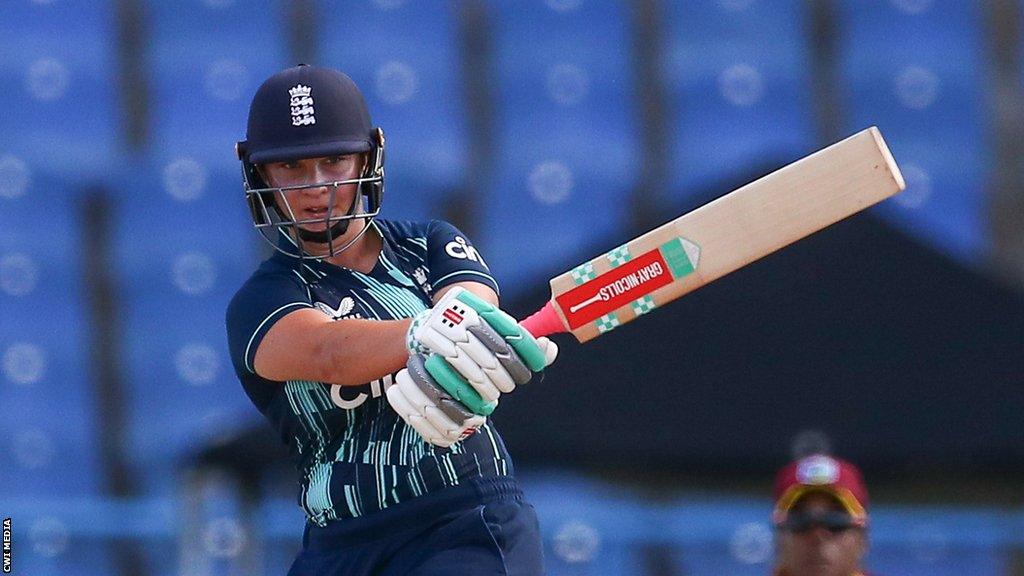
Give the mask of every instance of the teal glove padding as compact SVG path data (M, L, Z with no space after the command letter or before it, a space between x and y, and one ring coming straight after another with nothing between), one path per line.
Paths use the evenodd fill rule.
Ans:
M557 346L546 338L535 339L529 332L519 326L512 317L491 304L460 287L456 287L446 293L432 309L416 316L408 332L407 345L411 353L429 355L425 365L432 378L450 394L478 415L486 416L492 412L501 393L511 392L516 386L528 382L554 360L557 354Z
M456 298L474 309L484 321L498 332L515 350L532 372L541 372L550 362L546 360L545 353L538 342L528 331L524 329L509 315L471 292L463 290L457 294Z
M428 357L424 365L426 370L434 380L440 386L453 398L462 404L476 415L486 416L491 415L498 403L497 399L488 403L442 356L434 354Z
M409 425L429 443L442 447L448 447L472 434L486 422L486 418L471 411L463 404L452 397L434 380L425 367L426 362L423 356L418 354L410 357L405 368L398 373L394 384L386 389L386 396L390 405L402 418Z

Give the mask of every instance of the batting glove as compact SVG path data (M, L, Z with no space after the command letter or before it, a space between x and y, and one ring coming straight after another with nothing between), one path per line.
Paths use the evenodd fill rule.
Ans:
M535 339L509 315L461 287L451 289L432 309L423 312L414 319L407 334L407 346L412 354L432 354L425 362L426 369L437 383L477 414L486 416L492 412L501 393L511 392L517 385L525 383L555 360L558 350L556 345L547 338Z
M472 434L486 421L486 417L474 413L453 397L432 378L426 368L426 359L420 353L410 357L405 368L396 375L395 383L386 390L388 402L404 421L414 429L428 442L440 447L448 447Z

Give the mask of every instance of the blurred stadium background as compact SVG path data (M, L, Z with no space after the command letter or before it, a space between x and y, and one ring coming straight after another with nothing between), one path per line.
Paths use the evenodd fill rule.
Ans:
M584 348L570 343L543 383L508 398L496 417L541 517L551 574L748 575L768 573L773 552L769 522L771 475L795 453L824 445L863 466L875 501L870 567L886 575L1024 575L1024 384L1023 3L1013 0L368 0L354 3L313 0L1 0L0 23L0 515L14 518L14 573L38 575L283 574L298 547L302 524L290 468L231 372L222 322L226 302L266 251L248 222L233 143L243 137L248 100L264 77L297 61L332 65L348 72L364 89L375 121L388 133L386 217L447 217L474 238L501 282L505 305L521 314L544 302L549 276L835 140L875 123L882 129L910 184L904 194L746 269Z

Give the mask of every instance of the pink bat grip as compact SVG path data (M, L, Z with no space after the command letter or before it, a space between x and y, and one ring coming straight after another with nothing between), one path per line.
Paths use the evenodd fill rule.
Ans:
M541 309L521 321L520 325L527 330L535 337L547 336L558 333L567 332L552 304L549 300Z

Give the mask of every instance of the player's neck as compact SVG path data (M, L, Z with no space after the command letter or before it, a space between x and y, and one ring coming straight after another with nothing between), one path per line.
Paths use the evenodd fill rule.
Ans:
M371 272L375 266L382 248L382 239L374 225L364 224L370 228L356 240L351 246L332 257L326 258L322 261L366 274ZM336 244L343 247L347 239L339 239Z

